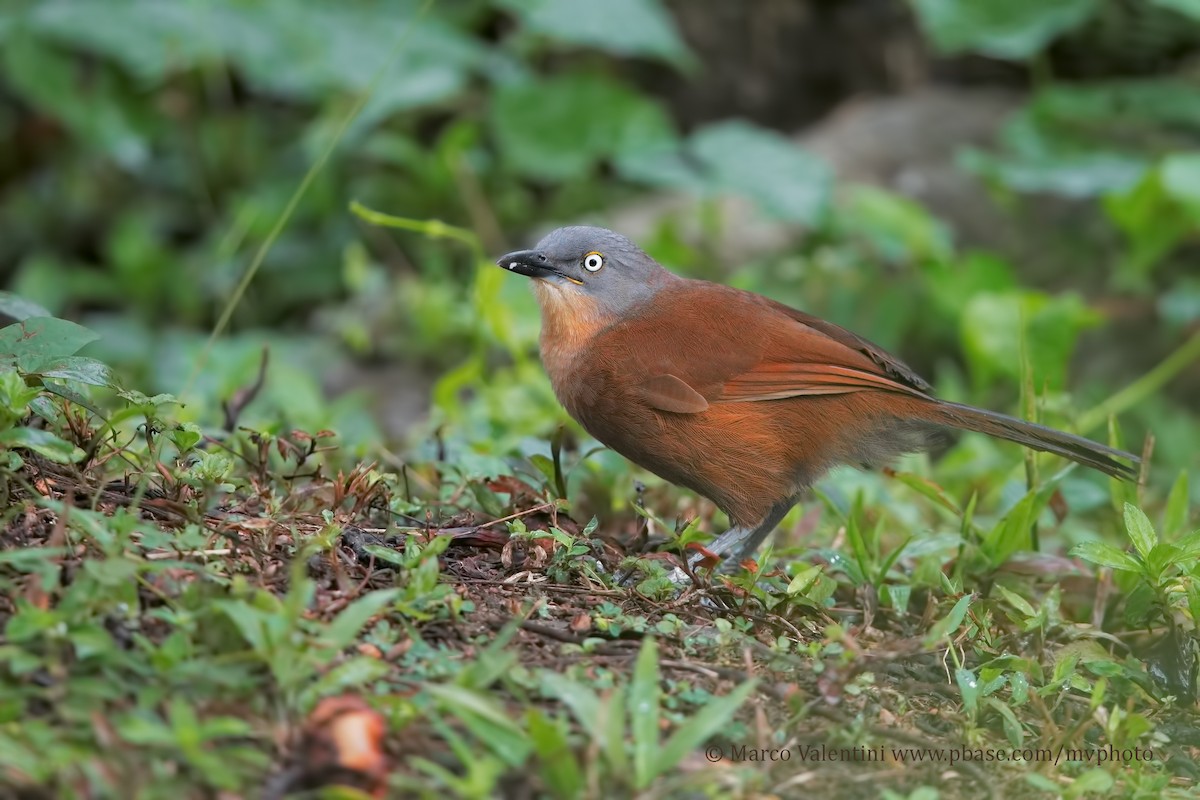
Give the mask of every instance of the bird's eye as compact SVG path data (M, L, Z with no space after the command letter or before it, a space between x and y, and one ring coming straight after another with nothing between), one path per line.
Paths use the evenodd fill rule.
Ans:
M593 251L584 256L582 263L585 269L591 272L598 272L604 265L604 257L598 252Z

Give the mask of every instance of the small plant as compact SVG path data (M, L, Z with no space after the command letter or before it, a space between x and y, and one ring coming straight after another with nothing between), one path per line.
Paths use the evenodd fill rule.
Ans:
M32 414L47 424L59 423L77 433L82 434L87 425L70 416L65 403L88 409L95 408L86 395L86 386L112 386L114 381L107 366L94 359L77 355L80 349L98 338L95 333L75 323L50 316L45 310L0 292L0 309L11 316L20 315L19 321L0 329L0 464L10 474L23 464L19 451L26 450L58 463L75 463L86 455L78 446L45 427L26 424Z
M590 749L598 754L597 759L582 765L576 763L555 767L570 779L575 790L563 796L575 797L582 786L576 776L599 770L600 774L588 777L589 784L638 791L645 790L661 777L676 768L683 760L726 725L754 689L754 680L744 683L725 696L712 698L696 715L683 721L664 742L662 735L664 725L657 647L654 638L647 638L640 651L628 686L613 688L602 696L587 686L559 675L544 675L545 691L565 705L582 728ZM544 755L570 759L574 757L562 752L562 737L548 737Z
M1190 699L1196 696L1198 621L1200 617L1200 529L1182 536L1173 542L1161 540L1149 518L1140 508L1126 502L1124 509L1125 528L1134 549L1132 553L1101 542L1084 542L1073 548L1072 554L1091 562L1114 570L1116 580L1125 595L1124 612L1127 623L1136 627L1162 627L1167 631L1149 661L1149 672L1166 692ZM1187 483L1186 473L1174 486L1166 514L1166 528L1177 528L1187 517Z

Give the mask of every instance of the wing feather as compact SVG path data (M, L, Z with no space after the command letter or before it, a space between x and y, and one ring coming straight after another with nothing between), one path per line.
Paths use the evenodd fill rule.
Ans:
M642 382L640 386L642 397L651 407L674 413L689 414L700 413L708 409L709 403L705 398L687 383L673 374L654 376Z
M774 362L762 363L724 383L716 402L753 402L803 396L839 394L867 391L886 391L922 396L918 390L882 375L855 368L831 364Z

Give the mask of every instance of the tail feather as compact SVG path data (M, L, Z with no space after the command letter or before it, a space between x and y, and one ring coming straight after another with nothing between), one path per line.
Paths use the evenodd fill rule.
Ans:
M978 432L1026 446L1036 450L1053 453L1122 480L1136 480L1141 460L1138 456L1071 434L1002 414L970 406L941 401L925 406L921 416L934 422L956 428ZM1128 460L1132 465L1122 463L1116 459Z

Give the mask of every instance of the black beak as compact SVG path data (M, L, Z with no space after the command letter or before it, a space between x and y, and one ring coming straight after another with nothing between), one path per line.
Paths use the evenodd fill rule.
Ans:
M498 265L513 272L532 278L545 278L553 275L561 276L560 272L551 266L550 260L541 252L534 250L523 250L507 254L496 261Z

